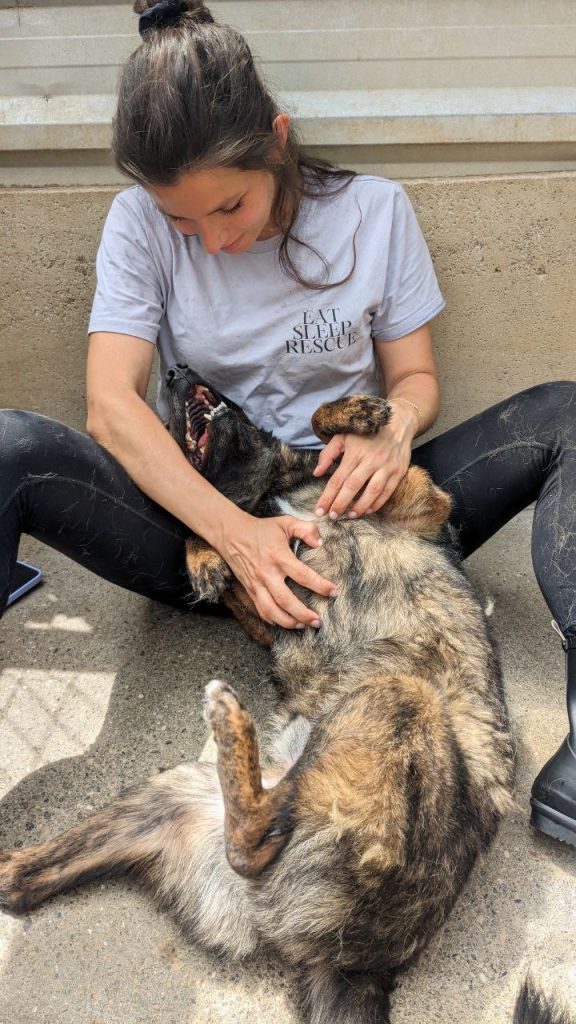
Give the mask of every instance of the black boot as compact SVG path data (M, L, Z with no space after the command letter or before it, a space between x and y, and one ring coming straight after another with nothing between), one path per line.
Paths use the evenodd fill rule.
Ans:
M567 699L570 733L557 752L544 766L535 780L532 789L531 803L532 807L531 824L544 833L554 838L576 846L576 635L563 636L563 646L566 653Z

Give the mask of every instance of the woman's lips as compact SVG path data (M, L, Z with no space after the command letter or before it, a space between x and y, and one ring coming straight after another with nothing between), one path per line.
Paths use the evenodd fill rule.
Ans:
M222 251L227 252L231 252L236 250L241 241L243 236L241 234L234 242L227 246L222 247Z

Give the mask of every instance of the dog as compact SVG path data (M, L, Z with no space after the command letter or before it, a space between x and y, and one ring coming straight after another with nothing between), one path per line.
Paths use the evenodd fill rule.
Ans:
M412 467L379 513L359 519L317 520L323 546L311 549L299 544L298 557L337 585L338 597L329 599L295 589L322 619L321 629L289 630L266 626L220 556L197 536L187 540L186 560L195 600L224 600L254 639L271 646L272 675L281 694L280 708L263 768L253 719L228 684L214 679L206 688L205 713L217 745L217 764L189 762L130 790L59 838L36 847L0 852L0 907L20 914L59 892L105 874L132 870L142 876L198 944L237 959L269 949L294 968L298 1013L307 1024L387 1024L394 978L412 965L446 919L479 854L488 847L510 805L515 767L499 664L481 607L446 539L450 500L421 469ZM193 466L230 499L257 517L287 513L310 519L324 484L311 476L318 453L295 450L253 425L240 409L184 365L168 370L172 433ZM313 417L313 428L324 443L336 433L375 434L392 414L384 398L356 396L323 405ZM568 1019L527 980L515 1008L515 1024L568 1024Z

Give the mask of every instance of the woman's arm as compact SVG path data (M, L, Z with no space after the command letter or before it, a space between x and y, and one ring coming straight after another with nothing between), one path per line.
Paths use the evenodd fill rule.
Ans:
M315 475L322 476L337 458L342 457L339 466L330 478L318 503L317 514L329 513L333 519L345 513L354 516L376 511L386 502L410 466L412 439L426 430L435 422L439 409L439 388L429 325L425 325L412 333L394 341L374 341L392 417L374 438L365 438L352 435L336 435L321 453Z
M430 428L436 420L440 406L440 397L437 370L433 352L430 326L427 324L411 334L394 341L375 341L376 352L382 375L386 396L396 415L401 414L397 404L406 405L406 410L411 409L412 417L415 422L415 429L412 437L418 436Z
M202 537L219 552L251 596L260 615L267 621L291 628L301 624L314 625L318 623L317 615L300 602L285 583L286 576L325 597L333 593L333 586L296 558L289 546L290 539L297 536L311 546L319 544L319 534L314 524L302 522L290 516L259 520L241 510L221 494L192 467L177 444L145 401L153 360L154 346L145 340L127 335L97 332L90 337L87 374L88 433L116 458L143 492Z

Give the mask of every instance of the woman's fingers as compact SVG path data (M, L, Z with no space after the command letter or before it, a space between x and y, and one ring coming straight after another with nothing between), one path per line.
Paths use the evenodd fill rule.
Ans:
M281 581L269 586L269 592L283 612L291 615L300 623L317 627L321 624L318 613L306 607L286 584L285 580L289 579L299 584L306 589L325 597L336 597L337 589L332 582L324 578L314 570L296 557L288 547L281 569L282 576ZM286 516L281 521L288 537L298 537L310 546L319 546L322 542L315 524L302 521Z
M348 514L352 513L357 517L378 511L386 502L394 492L400 481L405 474L401 471L396 471L389 474L383 471L375 473L351 508Z
M296 559L296 566L290 570L290 578L308 590L325 597L333 597L337 596L337 589L333 583L325 579L316 572L310 567L301 562Z
M320 516L327 514L333 519L343 514L349 507L374 472L377 467L366 462L358 464L354 467L347 464L344 459L341 465L331 478L317 503L316 514Z
M285 518L286 530L288 539L295 538L302 540L308 547L321 547L322 541L317 525L313 522L298 520L287 515Z
M268 597L264 599L274 613L274 620L280 625L284 626L286 618L291 620L291 625L286 625L285 628L293 628L299 625L318 628L321 623L318 613L306 607L290 589L284 581L277 581L268 588Z
M321 476L327 471L336 459L340 457L344 450L344 435L334 435L325 447L320 454L317 465L313 472L313 476Z
M286 612L283 608L274 601L268 591L263 591L261 599L257 599L255 594L253 598L257 611L261 618L267 623L273 625L278 625L286 629L305 628L306 623L302 621L303 616L295 617Z
M279 574L263 582L249 591L258 613L267 623L275 624L288 629L308 626L318 628L320 624L318 613L306 607L290 589L286 584L284 577Z
M285 575L306 588L322 596L329 597L336 596L336 589L333 583L322 576L296 557L290 549L288 549L289 561L284 562L283 569ZM317 526L313 523L299 520L287 516L283 518L288 536L302 539L309 547L316 547L321 546L322 542Z
M353 485L351 481L353 472L356 464L350 464L351 460L344 459L327 483L322 494L318 500L315 512L317 516L333 513L339 514L334 506L337 499L339 508L341 503L340 498L342 490L346 489L349 503L355 496L363 483L356 485L356 490L352 490ZM362 482L367 478L363 477Z
M297 558L292 549L288 548L287 559L282 566L284 574L307 588L323 596L335 596L335 586ZM301 539L310 547L320 547L323 542L315 523L298 520L285 516L283 525L287 534L287 539L294 538Z

